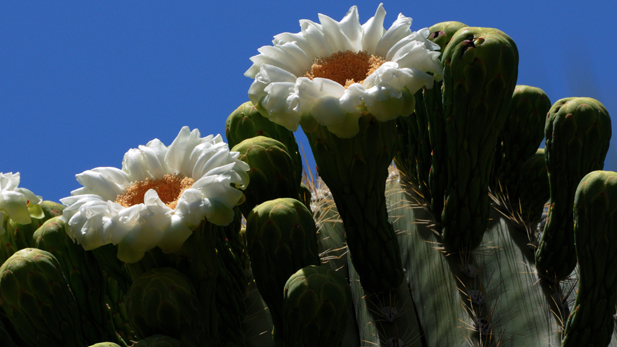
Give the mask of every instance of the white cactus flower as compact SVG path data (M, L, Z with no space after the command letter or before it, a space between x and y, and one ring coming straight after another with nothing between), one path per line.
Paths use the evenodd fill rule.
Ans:
M386 12L380 3L375 15L364 24L360 25L357 7L353 6L339 23L326 15L319 14L319 24L309 20L300 20L301 33L284 33L274 36L273 45L259 48L260 54L250 58L253 64L244 75L255 79L249 90L249 97L264 116L294 132L301 123L305 131L311 132L319 124L327 127L330 132L341 138L351 138L359 132L358 118L368 112L382 122L411 114L415 104L413 94L423 87L432 88L434 80L441 78L442 68L439 59L438 45L428 40L429 31L427 27L417 32L410 31L411 19L400 14L388 30L383 27Z
M19 224L27 224L31 223L31 216L28 207L31 204L39 204L43 198L37 196L28 189L18 187L20 180L20 173L0 173L0 235L5 233L4 225L8 218Z
M239 153L231 151L220 135L201 138L199 130L190 131L188 127L183 127L171 145L167 148L158 138L129 151L124 156L122 168L105 167L93 168L75 176L83 187L71 192L71 196L60 200L66 207L61 218L68 223L70 236L88 251L110 243L118 246L118 259L128 263L139 261L146 252L156 247L167 253L177 251L192 232L204 220L219 225L228 225L233 219L234 213L233 208L242 199L242 192L232 185L243 189L249 182L248 165L237 158Z

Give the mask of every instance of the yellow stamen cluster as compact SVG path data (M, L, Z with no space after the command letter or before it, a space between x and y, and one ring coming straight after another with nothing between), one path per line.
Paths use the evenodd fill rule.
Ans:
M328 57L324 58L316 58L311 68L304 76L312 79L316 77L330 79L342 85L347 88L354 83L361 83L370 75L383 64L387 61L382 57L371 55L364 51L358 52L345 51L343 52L340 51Z
M183 191L193 186L194 180L179 174L168 174L159 179L155 180L147 179L143 181L139 181L126 188L123 194L117 196L117 198L115 202L125 207L129 207L144 202L144 195L148 190L153 189L157 192L159 197L167 207L174 209Z

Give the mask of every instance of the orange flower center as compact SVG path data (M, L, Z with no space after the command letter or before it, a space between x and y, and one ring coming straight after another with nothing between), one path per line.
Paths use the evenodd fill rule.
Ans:
M310 70L306 72L304 76L312 79L316 77L331 79L347 88L354 83L361 83L370 75L383 64L387 61L382 57L371 55L364 51L358 52L345 51L343 52L340 51L328 57L324 58L316 58Z
M134 182L131 186L127 187L123 193L118 195L115 202L125 207L129 207L138 204L144 203L144 196L147 191L151 189L154 189L164 204L172 209L175 209L179 198L184 191L192 186L194 182L193 178L186 177L180 174L168 174L159 179L155 180L147 179L143 181Z

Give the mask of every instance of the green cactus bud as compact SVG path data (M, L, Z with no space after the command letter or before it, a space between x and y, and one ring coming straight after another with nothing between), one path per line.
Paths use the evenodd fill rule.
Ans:
M147 271L134 281L127 294L127 309L131 325L140 339L159 333L163 333L177 339L187 346L205 346L205 334L203 317L200 308L200 304L195 292L193 285L188 278L178 271L167 267Z
M87 252L79 245L73 242L66 232L67 226L59 217L53 217L45 222L32 236L34 247L51 253L57 259L73 293L80 309L84 338L88 344L109 340L124 344L118 340L112 319L107 310L105 301L106 289L102 267L92 252Z
M183 347L186 346L179 341L171 337L163 335L157 334L141 340L137 341L132 347Z
M462 28L456 32L445 50L442 60L444 67L444 107L448 150L447 173L448 181L444 206L441 218L443 225L442 240L446 250L454 252L463 251L471 251L479 245L487 227L490 208L488 197L488 188L493 159L499 133L507 117L509 105L516 83L518 71L518 52L514 41L506 34L495 28Z
M575 193L573 213L576 254L578 258L578 289L573 310L566 323L561 347L589 346L604 347L609 345L614 327L615 306L617 302L617 258L613 255L617 254L617 231L615 227L617 223L617 172L593 171L585 176L580 182Z
M431 165L428 175L429 201L429 208L438 223L441 221L441 213L443 209L444 199L447 182L447 149L444 111L442 99L442 92L443 80L436 81L432 89L423 88L422 95L427 119L428 129L428 134L431 150ZM460 22L452 21L448 21L435 24L429 28L429 40L439 45L443 56L445 49L453 36L458 30L468 26Z
M536 223L540 221L544 206L550 197L550 192L548 176L548 171L546 163L544 149L538 149L535 154L528 158L521 168L517 188L519 203L521 213L524 219L530 224Z
M268 306L272 316L275 332L282 328L282 299L281 294L288 278L299 269L309 265L319 265L320 261L317 250L316 227L311 213L304 204L297 200L288 198L283 198L265 202L254 208L247 218L246 234L251 265L258 290ZM275 334L277 340L281 335Z
M347 244L355 269L359 274L363 288L369 292L381 292L398 288L403 279L403 269L397 237L388 217L385 195L385 186L396 143L396 120L381 122L369 113L358 118L359 133L351 138L339 138L328 130L327 126L316 126L313 132L305 131L317 164L317 169L320 176L330 189L343 223Z
M574 245L572 207L577 186L584 175L592 171L603 169L605 159L608 149L611 136L611 121L607 109L599 102L590 98L568 98L557 101L551 108L546 121L545 132L546 145L545 152L550 184L550 197L551 203L546 224L536 254L536 265L539 275L551 280L565 278L573 271L576 264Z
M296 184L292 179L295 175L293 163L289 154L288 150L284 144L274 139L262 136L257 136L245 140L232 148L232 151L240 152L239 159L249 164L250 168L249 175L252 183L243 191L247 199L243 204L239 206L244 216L247 217L251 210L256 206L262 202L278 198L299 198L298 188L300 183Z
M283 308L284 326L283 330L284 346L312 346L339 347L346 331L347 321L353 313L351 289L345 278L328 266L309 266L301 269L291 276L286 283L284 289Z
M547 114L551 106L551 102L543 90L531 86L517 85L513 94L507 121L500 134L500 142L495 153L496 157L495 162L499 164L496 176L503 190L512 196L517 196L516 187L519 175L525 161L536 152L544 137L544 127ZM493 189L498 188L498 182L493 182Z
M202 222L198 228L194 230L191 235L184 243L178 252L164 254L159 247L146 252L143 259L135 263L125 264L127 271L135 281L144 273L158 268L169 267L176 269L189 279L194 286L196 295L200 304L199 310L204 316L203 320L205 324L205 338L201 341L207 346L213 346L218 337L218 314L216 308L216 293L219 270L216 248L216 236L215 225L206 220ZM122 313L123 305L118 306Z
M0 268L0 302L7 316L15 328L20 337L30 346L34 347L67 346L87 346L82 337L81 322L78 306L60 269L60 265L56 259L51 253L39 249L27 248L14 253Z
M455 21L448 21L444 22L441 22L434 25L429 28L429 34L428 39L433 42L439 45L441 52L443 52L456 32L461 29L467 27L467 25L463 23Z
M30 204L28 207L31 217L31 222L28 224L19 224L12 220L8 220L5 228L6 232L0 236L0 241L3 246L0 250L0 264L2 263L18 250L30 247L33 247L32 239L32 235L43 223L49 219L57 216L61 216L64 206L52 201L43 201L38 204Z
M302 159L293 132L280 125L272 122L267 118L262 116L254 105L250 101L243 104L239 107L227 118L226 125L226 135L230 148L232 148L246 139L258 136L263 136L272 138L279 141L285 145L294 164L295 178L294 182L299 185L301 181L302 170Z

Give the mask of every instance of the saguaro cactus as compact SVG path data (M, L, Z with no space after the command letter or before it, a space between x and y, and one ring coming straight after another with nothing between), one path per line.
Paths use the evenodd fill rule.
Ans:
M617 172L593 171L585 176L581 181L576 191L573 211L576 254L578 258L578 289L573 311L566 322L562 347L588 346L605 347L609 345L614 327L615 304L617 303Z
M574 250L572 207L577 186L581 179L589 172L603 169L604 163L612 132L609 114L602 104L592 98L565 98L556 102L550 109L545 128L546 149L545 154L549 175L551 202L547 221L536 254L536 265L539 275L551 280L562 280L571 273L576 265L576 254Z
M463 28L454 35L446 49L442 60L444 68L444 109L445 113L448 151L448 180L445 203L441 218L443 223L442 240L447 251L470 251L478 246L487 227L489 210L488 189L491 168L499 132L506 119L510 100L515 87L518 73L518 51L514 42L508 35L496 29L486 28Z

